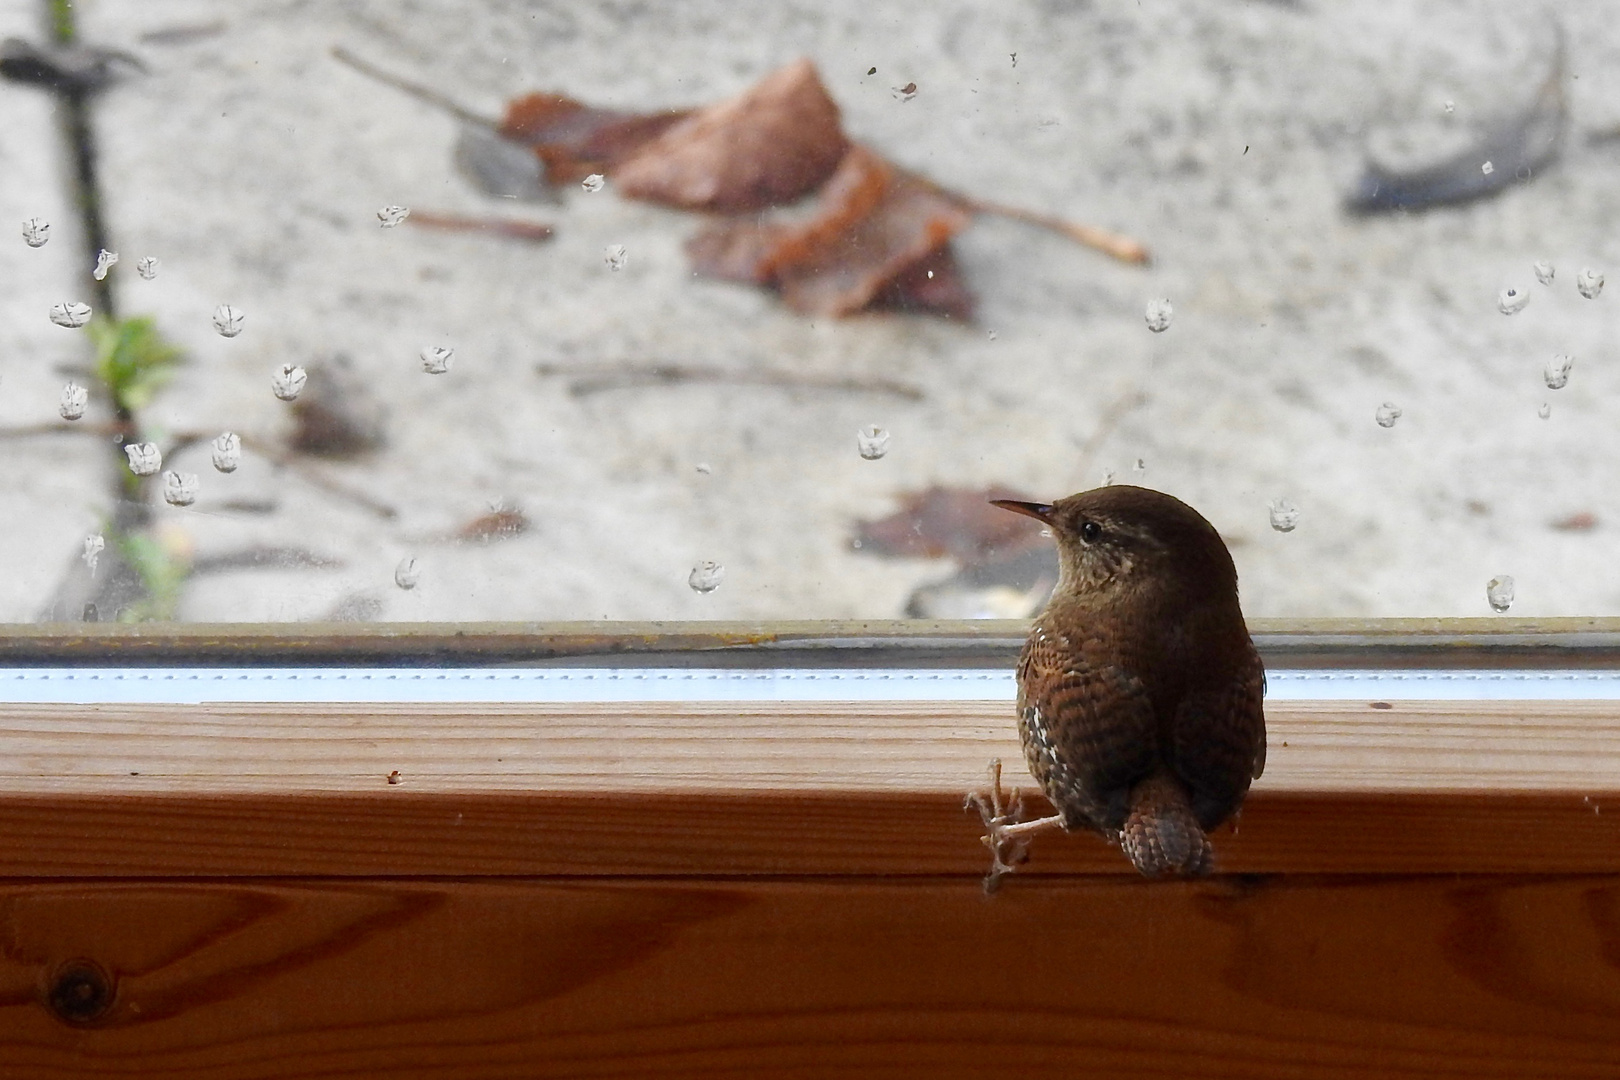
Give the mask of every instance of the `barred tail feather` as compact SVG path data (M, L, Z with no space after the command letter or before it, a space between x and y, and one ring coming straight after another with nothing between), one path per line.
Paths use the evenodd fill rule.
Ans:
M1193 814L1187 792L1178 780L1163 774L1158 774L1139 783L1132 789L1129 800L1130 812L1120 835L1121 846L1136 868L1146 877L1201 876L1210 873L1213 867L1213 851L1208 839Z

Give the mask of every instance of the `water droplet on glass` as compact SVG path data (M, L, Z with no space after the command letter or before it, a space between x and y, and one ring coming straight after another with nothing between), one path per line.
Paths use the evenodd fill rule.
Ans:
M892 88L892 92L897 100L905 101L909 101L917 95L918 88L916 82L911 82L902 87Z
M395 583L400 589L408 591L412 589L418 584L420 577L420 567L418 561L413 557L405 557L396 567L394 574Z
M102 248L98 254L93 274L94 279L98 281L105 279L112 266L119 262L119 256L116 252L112 252Z
M1443 107L1445 113L1450 114L1454 113L1455 109L1454 101L1450 100L1446 100Z
M1513 286L1507 286L1499 294L1497 306L1500 312L1505 315L1513 315L1524 309L1530 299L1530 294L1526 291Z
M303 368L297 365L283 364L272 373L272 388L276 397L284 401L291 401L297 398L307 382L307 374Z
M606 248L604 254L605 261L611 270L616 272L623 269L627 263L628 255L625 246L618 244L613 244Z
M1280 498L1270 502L1268 506L1270 525L1276 532L1287 533L1292 531L1296 528L1300 512L1291 501L1285 498Z
M191 505L195 500L200 481L196 474L184 474L171 470L163 474L164 498L169 504L182 507Z
M1532 269L1539 283L1545 286L1551 285L1555 277L1555 267L1547 261L1538 261L1532 264Z
M987 330L987 334L988 340L993 341L997 340L997 335L995 330L991 329Z
M82 557L88 568L89 573L93 576L96 571L100 554L105 548L105 539L101 534L85 537L83 544Z
M1112 485L1115 478L1115 471L1110 469L1105 469L1102 474L1100 486L1106 487Z
M137 261L136 268L138 275L145 280L154 280L159 272L160 260L152 256L145 256Z
M857 443L860 456L866 460L879 460L887 454L891 437L888 431L875 425L869 425L860 429L857 434Z
M1145 475L1147 468L1144 458L1137 458L1132 466L1132 473L1139 477Z
M1168 299L1157 299L1149 302L1145 310L1145 320L1148 328L1155 333L1161 333L1168 329L1171 323L1173 315L1173 307Z
M63 302L52 305L49 312L50 322L66 328L81 328L90 320L92 311L89 305L81 302Z
M59 405L59 413L64 420L75 421L83 417L87 408L88 396L87 389L70 381L64 388Z
M1482 173L1485 175L1491 175L1494 171L1494 166L1492 162L1487 161L1482 164Z
M725 572L724 567L718 562L706 560L694 566L689 574L688 583L692 590L701 594L711 593L719 587L723 580Z
M588 193L595 193L601 191L605 184L605 179L603 175L598 173L593 173L584 178L581 183L582 189Z
M1596 299L1602 291L1604 284L1604 275L1600 272L1588 268L1580 271L1577 276L1576 281L1577 288L1581 295L1588 299Z
M712 475L712 466L707 463L697 463L695 466L695 470L702 475Z
M454 348L442 346L426 346L419 353L424 371L430 374L443 374L449 372L454 356Z
M219 334L227 338L233 338L239 335L243 327L245 316L241 311L228 304L222 304L216 308L212 316L213 325Z
M1573 356L1560 354L1554 356L1547 362L1544 372L1545 383L1548 389L1558 390L1563 388L1567 385L1570 371L1574 361Z
M32 248L39 248L47 243L50 235L50 224L42 218L33 217L25 220L22 227L22 235L27 245Z
M404 206L394 205L387 205L377 211L377 217L382 228L395 228L409 216L410 210Z
M1385 402L1375 411L1375 419L1379 426L1385 428L1392 428L1403 413L1401 408L1392 403Z
M223 473L233 473L239 466L241 455L241 439L236 433L227 431L216 437L211 443L213 468Z
M1499 575L1488 582L1486 591L1488 601L1493 610L1499 613L1507 611L1513 602L1515 593L1515 583L1513 577L1509 575Z
M1540 418L1545 420L1549 418L1551 413L1550 403L1544 403L1538 408L1537 413Z
M150 442L132 443L125 444L124 448L131 472L138 476L154 475L161 467L163 457L157 446Z

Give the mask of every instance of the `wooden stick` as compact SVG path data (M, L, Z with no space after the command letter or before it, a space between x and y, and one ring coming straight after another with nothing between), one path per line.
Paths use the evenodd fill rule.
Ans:
M537 375L567 377L573 380L568 388L573 396L583 396L608 390L692 382L727 383L850 392L881 393L919 402L925 393L915 385L879 378L810 375L776 370L740 370L714 366L656 362L644 363L627 363L575 366L541 363L534 366Z
M502 126L499 120L477 113L451 98L433 89L388 72L362 59L339 44L330 50L332 56L344 64L365 75L417 98L426 103L444 110L469 123L498 132Z

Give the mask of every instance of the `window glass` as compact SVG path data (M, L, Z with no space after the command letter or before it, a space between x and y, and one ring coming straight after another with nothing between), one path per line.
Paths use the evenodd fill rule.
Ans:
M0 435L8 460L0 619L369 620L1004 617L1028 615L1052 584L1056 563L1036 524L987 505L992 496L1048 500L1107 482L1159 487L1202 510L1232 548L1249 616L1558 615L1620 612L1609 532L1620 524L1612 293L1620 138L1619 33L1603 5L1292 3L1278 1L583 4L94 0L72 5L18 2L0 12L6 45L0 133Z

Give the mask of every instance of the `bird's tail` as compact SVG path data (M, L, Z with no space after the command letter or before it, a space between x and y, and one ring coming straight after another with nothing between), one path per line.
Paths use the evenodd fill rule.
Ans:
M1121 846L1137 869L1146 877L1201 876L1212 872L1213 852L1209 841L1192 811L1187 792L1181 782L1161 772L1138 783L1129 794L1129 814L1120 835Z

